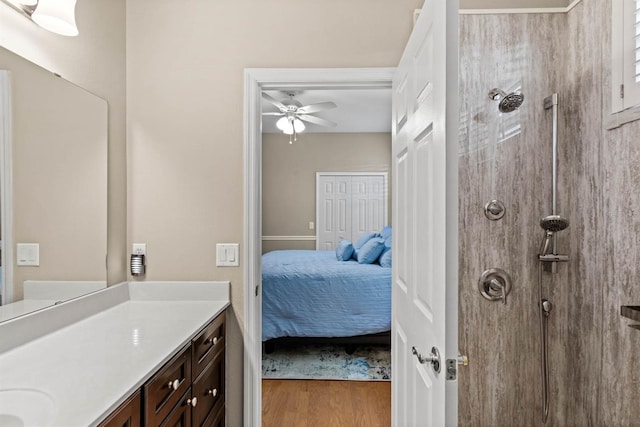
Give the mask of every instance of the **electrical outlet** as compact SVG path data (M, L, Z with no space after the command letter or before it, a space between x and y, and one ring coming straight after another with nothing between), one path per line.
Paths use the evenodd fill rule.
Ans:
M144 243L133 243L132 250L132 254L139 255L145 255L146 257L146 244Z
M314 230L315 228L315 224L312 220L310 223L309 221L309 230Z

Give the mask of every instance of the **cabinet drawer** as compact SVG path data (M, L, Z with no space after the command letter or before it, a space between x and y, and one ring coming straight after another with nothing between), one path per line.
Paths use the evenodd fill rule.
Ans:
M196 397L198 403L193 412L193 426L199 427L209 425L204 421L210 418L209 416L220 401L224 405L225 397L225 379L224 375L225 363L225 359L224 352L218 352L214 359L205 369L193 384L192 394Z
M196 379L205 368L214 358L219 351L224 351L226 334L225 325L225 313L223 312L193 340L193 355L194 369L193 374Z
M192 379L191 374L191 345L188 345L159 370L153 378L148 381L144 388L145 414L145 425L150 426L158 426L167 416L190 387Z
M191 427L191 406L186 403L190 391L189 389L188 393L182 396L181 400L175 408L167 417L162 423L159 427Z
M99 427L141 427L141 393L138 391L120 406L105 420L99 424Z

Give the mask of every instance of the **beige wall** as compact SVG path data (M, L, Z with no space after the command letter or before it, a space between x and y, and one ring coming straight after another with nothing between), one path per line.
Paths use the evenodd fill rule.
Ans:
M56 35L40 28L5 4L0 2L0 45L51 71L58 73L68 80L105 99L109 105L109 116L108 183L109 189L108 212L108 280L111 284L126 280L126 161L125 138L125 93L126 89L125 72L125 0L77 0L76 17L80 35L72 38Z
M315 236L316 230L309 230L309 221L316 222L316 172L387 172L390 180L391 168L391 135L387 133L342 133L336 134L326 133L306 134L302 133L295 144L289 144L288 136L281 134L263 134L263 171L263 205L262 216L264 236ZM315 241L302 242L264 241L262 253L277 249L315 249Z
M184 279L227 279L231 281L232 310L229 314L228 381L228 414L230 425L240 425L242 414L243 349L241 332L244 313L242 268L215 268L215 243L220 242L243 242L243 69L249 67L363 67L395 66L411 31L413 10L421 6L420 0L364 0L315 2L287 0L258 1L242 0L191 0L187 6L180 0L128 0L127 4L128 166L128 200L129 242L146 242L148 246L147 280Z
M0 69L10 70L12 107L13 201L13 243L39 243L39 267L17 266L13 268L14 301L22 298L24 280L61 280L106 281L105 259L107 244L107 103L102 99L62 79L5 49L0 48Z

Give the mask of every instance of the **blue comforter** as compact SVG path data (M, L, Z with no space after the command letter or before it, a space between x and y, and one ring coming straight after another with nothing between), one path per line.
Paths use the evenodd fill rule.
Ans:
M391 327L391 268L384 268L377 264L359 264L355 261L337 261L335 251L291 250L268 252L262 256L262 287L263 291L262 314L262 330L263 340L281 337L341 337L362 335L389 331Z

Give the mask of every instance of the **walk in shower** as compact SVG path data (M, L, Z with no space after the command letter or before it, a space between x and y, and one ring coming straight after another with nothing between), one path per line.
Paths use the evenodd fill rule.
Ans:
M640 159L640 120L609 130L611 87L611 2L583 0L561 13L506 13L460 14L459 262L459 347L472 361L459 377L459 426L542 426L546 416L546 426L635 425L640 419L640 334L620 318L620 305L640 304L640 264L636 256L640 251ZM479 277L486 271L499 269L510 275L510 291L505 303L485 299L478 289ZM518 88L525 98L520 107L512 112L500 111L499 102L486 95L493 88L500 88L496 95L500 100ZM500 294L502 283L499 279L487 288L490 293ZM498 214L499 220L489 220L484 207L491 215Z

